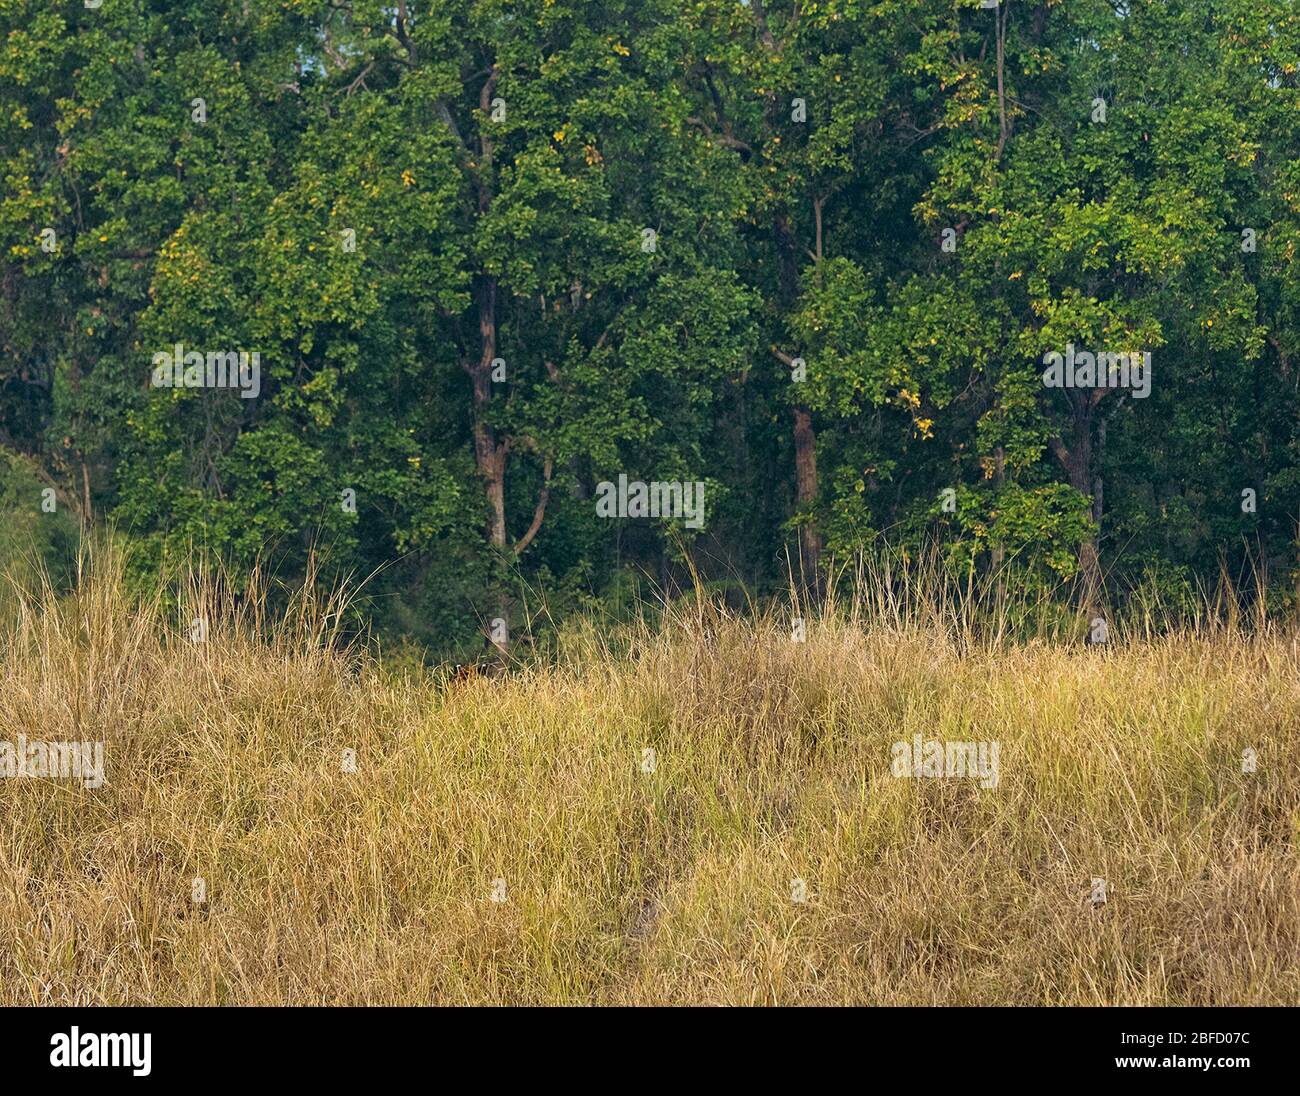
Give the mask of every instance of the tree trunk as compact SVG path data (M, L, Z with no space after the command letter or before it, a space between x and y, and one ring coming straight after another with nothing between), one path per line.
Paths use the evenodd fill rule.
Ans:
M1070 485L1082 494L1093 498L1093 521L1099 522L1100 495L1094 492L1100 488L1100 474L1093 476L1093 444L1092 435L1094 406L1092 389L1072 391L1071 400L1073 410L1072 433L1067 470ZM1079 593L1080 606L1091 612L1097 608L1101 591L1101 576L1097 542L1095 536L1090 535L1079 545L1078 558L1080 570Z
M483 277L476 288L480 331L480 355L477 362L464 363L472 382L473 404L473 436L476 465L483 478L488 505L487 535L495 554L494 590L490 598L494 614L487 630L487 640L499 658L505 657L507 640L496 621L509 621L509 602L503 571L507 554L507 537L504 496L504 480L508 450L506 444L498 442L495 431L488 421L487 412L492 397L491 382L492 361L496 355L496 284L493 278Z
M1295 588L1294 592L1295 596L1295 612L1300 613L1300 519L1298 519L1297 526L1296 553L1296 562L1297 566L1296 571Z
M1005 483L1005 448L999 444L994 451L995 484L1000 492ZM991 569L1000 587L1002 581L1001 572L1005 562L1005 547L999 543L994 545L991 551Z
M814 600L820 596L820 559L823 541L813 519L812 512L817 497L816 436L810 413L805 407L794 405L793 410L797 507L807 512L807 520L799 526L800 563L803 581ZM789 311L793 306L798 296L798 273L795 241L787 216L778 213L773 222L773 231L777 254L780 284L779 293L782 309Z
M799 509L810 511L815 503L818 491L816 455L816 437L809 410L799 406L793 406L797 501ZM815 593L820 590L819 564L822 547L821 538L815 526L810 521L799 525L801 568L807 584Z
M476 464L484 479L489 508L488 535L492 545L503 553L506 547L506 533L504 499L505 446L498 443L494 430L487 420L487 410L491 400L491 363L496 355L495 282L492 278L483 278L478 288L481 354L477 363L469 367L473 390L473 432Z
M498 286L494 277L484 274L476 279L476 295L480 332L480 354L478 362L470 368L473 390L474 419L473 428L476 464L484 479L489 511L487 534L495 555L494 593L495 617L489 624L487 639L499 660L505 660L509 632L502 632L509 620L509 602L505 569L509 552L505 517L504 480L509 448L507 444L499 441L487 418L487 410L492 397L491 376L497 345L496 299ZM480 127L478 164L475 174L479 216L486 214L492 203L493 145L485 129ZM480 108L485 114L489 112L498 72L494 63L480 92Z

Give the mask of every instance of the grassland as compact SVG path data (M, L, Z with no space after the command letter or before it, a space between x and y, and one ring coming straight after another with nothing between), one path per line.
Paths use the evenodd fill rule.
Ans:
M668 1004L1294 1004L1300 1001L1300 652L1286 628L1201 627L1164 635L1115 635L1103 646L979 636L957 619L859 604L811 621L800 644L780 614L735 619L701 602L642 628L572 627L549 654L500 676L455 681L442 674L395 673L362 649L337 642L338 606L302 598L272 621L250 599L234 610L197 586L187 608L209 620L207 640L195 644L173 610L127 598L118 566L108 561L68 594L19 593L0 643L0 738L104 741L108 783L25 778L0 779L0 1004ZM891 744L914 737L999 743L999 783L892 776ZM1095 877L1107 881L1106 903L1090 901ZM1245 748L1257 751L1256 772L1242 772Z

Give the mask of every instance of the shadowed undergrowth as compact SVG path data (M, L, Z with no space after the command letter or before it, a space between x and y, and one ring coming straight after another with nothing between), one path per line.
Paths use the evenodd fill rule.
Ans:
M788 620L731 618L699 603L612 638L592 622L568 630L545 661L495 677L395 676L363 651L336 643L342 604L301 596L275 621L259 611L256 590L233 608L202 582L181 591L182 613L127 598L118 561L106 553L68 595L18 593L0 652L0 739L104 741L108 782L94 790L73 779L0 779L0 1003L220 1004L471 1003L1292 1004L1300 1002L1300 763L1295 756L1300 656L1290 635L1207 629L1086 646L978 641L955 623L862 605L808 623L805 643L792 642ZM996 788L968 779L901 779L890 773L894 742L922 740L998 742L1001 766ZM1089 901L1094 877L1107 881L1106 904ZM193 643L188 619L206 619L206 640ZM1255 773L1241 771L1247 746L1259 757Z

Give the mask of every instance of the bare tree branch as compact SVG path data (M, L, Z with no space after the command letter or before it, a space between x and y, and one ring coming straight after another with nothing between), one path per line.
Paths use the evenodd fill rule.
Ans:
M544 480L532 521L527 531L515 544L513 550L514 555L518 556L526 549L536 536L541 526L549 499L550 487L553 469L553 457L547 456L544 460L544 467L543 472Z

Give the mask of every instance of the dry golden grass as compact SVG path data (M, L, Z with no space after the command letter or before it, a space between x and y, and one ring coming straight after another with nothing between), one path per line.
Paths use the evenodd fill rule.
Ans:
M0 1003L252 1004L465 1003L1296 1004L1300 999L1300 758L1300 656L1289 635L1253 639L1226 631L1110 643L1102 650L1041 642L976 644L957 627L866 611L809 625L806 643L793 643L785 624L704 613L635 634L616 654L594 626L572 634L551 664L466 683L392 676L367 659L328 648L335 607L302 600L281 626L211 605L208 641L197 646L159 607L130 608L112 562L68 598L27 597L0 649L0 738L105 740L109 783L95 791L68 780L0 779ZM1000 785L891 776L891 743L913 737L1000 742ZM1092 876L1108 880L1108 903L1088 902ZM1246 746L1258 750L1258 772L1241 772ZM340 771L343 749L356 749L357 772ZM206 880L206 904L191 901L194 877ZM807 902L790 900L794 878L807 881ZM506 880L507 902L489 900L496 878ZM644 748L657 751L655 772L641 771Z

